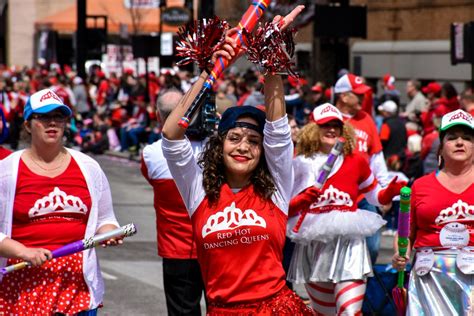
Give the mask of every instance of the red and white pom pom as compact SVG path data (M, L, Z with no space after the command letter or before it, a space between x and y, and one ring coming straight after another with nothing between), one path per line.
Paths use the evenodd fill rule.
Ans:
M249 61L263 68L266 72L275 74L284 72L296 77L299 77L293 69L295 64L293 60L295 49L294 35L296 30L292 29L288 29L281 31L278 26L279 25L272 22L266 22L262 27L261 23L254 34L246 34L247 43L247 57Z
M178 50L177 56L185 57L176 64L179 66L185 65L193 62L197 63L200 69L208 68L212 66L211 62L211 58L214 52L218 50L224 42L226 32L229 27L227 22L216 17L208 19L196 20L187 23L184 27L180 27L178 33L178 40L176 49Z

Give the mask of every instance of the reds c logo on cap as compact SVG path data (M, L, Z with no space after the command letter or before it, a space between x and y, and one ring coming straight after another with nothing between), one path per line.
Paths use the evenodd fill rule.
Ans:
M357 76L355 76L354 81L356 84L363 84L363 79L361 77Z
M51 91L49 91L43 95L40 99L39 102L43 102L44 101L52 98L60 102L61 104L62 102L62 100L55 94Z

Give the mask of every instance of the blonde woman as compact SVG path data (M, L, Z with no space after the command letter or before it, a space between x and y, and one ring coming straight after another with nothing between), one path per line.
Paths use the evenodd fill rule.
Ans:
M295 175L294 197L290 205L290 216L295 215L289 219L288 234L296 244L289 272L288 279L296 283L304 283L310 298L313 309L319 314L328 315L342 314L355 315L360 313L366 286L367 277L373 275L365 237L374 234L385 222L379 215L365 210L357 209L358 196L364 192L370 203L377 205L387 204L399 191L403 184L393 181L385 190L379 186L366 161L362 156L354 152L355 141L354 130L350 125L343 122L342 114L333 105L326 103L316 108L312 113L314 122L307 125L301 131L297 145L297 156L293 163ZM328 179L320 191L314 185L320 169L340 136L345 138L343 153L338 157ZM297 233L292 230L299 218L298 212L308 213Z

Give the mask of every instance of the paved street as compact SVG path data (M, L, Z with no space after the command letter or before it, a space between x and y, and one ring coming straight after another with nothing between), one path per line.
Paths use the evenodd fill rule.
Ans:
M115 212L121 224L135 223L138 229L137 235L126 239L124 246L98 250L102 269L106 284L106 292L104 306L100 313L104 315L166 315L166 310L161 273L161 260L157 255L156 246L155 217L153 207L152 189L141 175L138 163L119 158L104 156L95 156L106 173L111 186Z
M115 212L121 224L134 223L138 226L138 234L125 240L125 244L121 247L98 249L102 270L106 284L106 293L104 303L104 307L101 311L101 315L166 315L166 307L163 288L161 260L157 255L156 244L155 217L153 207L153 190L142 176L137 162L121 158L103 155L94 157L100 164L107 175L111 186ZM391 255L391 239L384 237L382 241L382 248L378 263L388 263ZM304 293L304 289L301 285L296 287L297 292Z

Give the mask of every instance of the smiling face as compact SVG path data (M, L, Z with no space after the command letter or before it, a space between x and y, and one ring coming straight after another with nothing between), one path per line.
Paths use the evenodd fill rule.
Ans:
M223 155L226 177L231 187L242 187L247 184L253 172L259 163L263 148L262 147L263 137L258 132L248 128L242 127L236 127L228 131L224 140L223 147ZM236 122L244 122L257 125L257 121L251 118L239 118Z
M442 149L441 154L443 158L446 162L462 162L473 161L474 137L473 131L467 128L459 126L454 126L448 130L443 138L442 143Z
M68 117L63 114L60 110L56 110L45 114L32 114L31 119L25 122L25 127L32 137L32 144L39 145L53 145L61 143L65 128Z
M324 124L319 125L320 150L324 153L328 154L336 143L338 138L342 135L342 131L343 123L338 120L332 120Z

